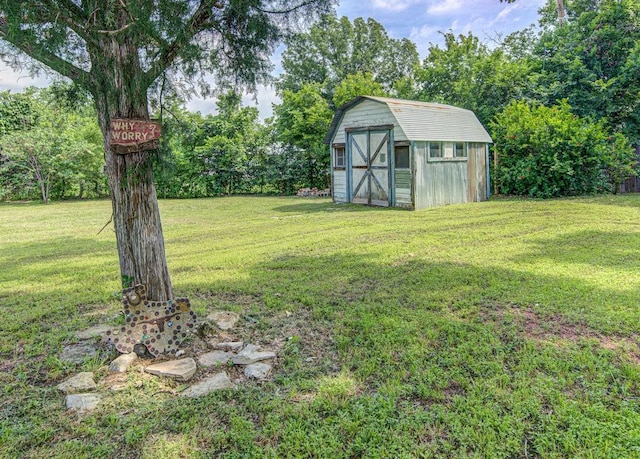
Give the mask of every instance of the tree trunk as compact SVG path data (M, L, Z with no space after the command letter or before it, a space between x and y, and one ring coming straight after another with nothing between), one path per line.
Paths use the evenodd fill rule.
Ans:
M560 27L562 27L564 23L564 9L563 0L555 0L557 1L557 3L558 23Z
M172 287L167 266L157 198L154 185L151 159L152 151L138 152L121 155L111 152L110 135L110 122L112 118L149 119L147 99L147 85L139 61L136 47L131 44L134 40L118 39L114 36L107 36L100 42L100 60L93 60L91 74L94 100L97 108L99 123L104 138L106 169L108 177L123 289L141 282L147 286L148 298L159 301L173 299Z

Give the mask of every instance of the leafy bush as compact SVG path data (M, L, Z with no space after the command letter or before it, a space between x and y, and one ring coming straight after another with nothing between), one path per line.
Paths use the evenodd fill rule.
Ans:
M633 151L627 139L621 134L609 135L605 130L604 123L578 117L571 112L571 106L564 100L551 108L537 103L514 101L498 114L491 126L495 143L493 152L497 157L497 166L493 176L500 193L546 198L560 196L579 195L616 190L620 182L633 173Z

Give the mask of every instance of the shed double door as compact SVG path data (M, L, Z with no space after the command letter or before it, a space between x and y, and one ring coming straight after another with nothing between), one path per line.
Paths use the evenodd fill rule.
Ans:
M390 206L390 177L389 173L390 137L390 130L370 130L366 131L348 133L348 139L351 175L350 179L351 187L351 202L356 203L383 206Z

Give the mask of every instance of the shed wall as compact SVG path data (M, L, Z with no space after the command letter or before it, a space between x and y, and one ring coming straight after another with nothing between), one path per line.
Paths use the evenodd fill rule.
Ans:
M345 170L333 170L333 202L348 202L347 187L347 174Z
M415 210L426 208L467 202L467 192L468 182L467 161L427 161L427 142L416 142L414 146L416 174L415 179Z

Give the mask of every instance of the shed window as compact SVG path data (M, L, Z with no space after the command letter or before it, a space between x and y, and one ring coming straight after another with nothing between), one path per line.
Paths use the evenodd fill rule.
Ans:
M345 147L343 146L335 146L334 149L334 168L345 168L346 166L346 160Z
M409 146L396 146L394 151L395 155L394 160L395 158L395 169L410 169L410 163Z
M440 142L430 142L429 145L429 156L432 158L441 158L442 156L442 147Z
M436 160L465 160L467 157L467 145L463 142L429 142L429 159Z

